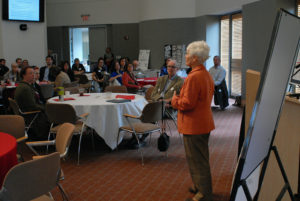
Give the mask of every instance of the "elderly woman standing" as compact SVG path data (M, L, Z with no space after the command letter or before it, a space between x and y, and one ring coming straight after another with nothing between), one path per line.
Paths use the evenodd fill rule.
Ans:
M192 68L192 69L184 83L179 96L175 92L171 103L174 108L178 109L178 131L184 135L184 145L188 164L191 176L195 187L188 189L196 195L192 198L188 198L187 200L194 201L211 201L212 197L212 192L211 175L209 161L209 151L208 144L210 132L215 128L211 108L211 103L214 91L214 83L209 73L203 64L209 57L209 46L203 41L196 41L188 45L186 56L186 65Z

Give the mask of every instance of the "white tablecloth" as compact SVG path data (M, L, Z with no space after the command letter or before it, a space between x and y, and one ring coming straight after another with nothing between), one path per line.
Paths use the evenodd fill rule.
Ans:
M107 100L116 98L117 93L112 93L110 98L108 97L106 93L91 93L90 96L80 96L77 94L75 94L68 96L76 99L72 100L61 102L53 100L59 97L55 97L48 100L49 103L60 103L69 104L73 106L78 116L84 113L90 113L86 121L86 125L94 129L98 135L102 137L106 143L111 149L115 149L117 145L116 143L118 131L119 127L128 124L126 120L123 116L124 113L140 116L141 113L144 107L147 103L143 96L139 95L135 95L135 99L130 102L122 103L114 103L106 102ZM119 143L122 139L122 135L120 135ZM121 94L124 95L132 95L134 94Z

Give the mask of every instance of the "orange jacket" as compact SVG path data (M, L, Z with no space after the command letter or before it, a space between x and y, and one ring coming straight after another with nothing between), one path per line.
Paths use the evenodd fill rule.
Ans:
M172 101L172 106L178 110L178 131L183 134L191 135L200 134L204 134L208 133L215 128L214 123L213 117L211 109L211 103L214 91L214 83L209 73L203 65L201 65L196 67L190 72L188 76L185 80L179 96L173 96Z

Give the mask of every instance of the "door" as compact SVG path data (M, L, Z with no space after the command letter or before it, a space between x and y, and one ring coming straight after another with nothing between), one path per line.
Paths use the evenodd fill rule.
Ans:
M107 47L106 27L90 27L89 30L89 57L91 70L93 70L93 68L97 63L97 61L99 57L103 57L105 52L105 48Z

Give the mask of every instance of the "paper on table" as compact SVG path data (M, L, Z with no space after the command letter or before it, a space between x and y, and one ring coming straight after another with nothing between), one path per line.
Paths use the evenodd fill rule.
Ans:
M135 96L133 95L117 95L116 98L120 98L128 100L134 100L135 98Z
M69 98L64 98L64 101L72 100L76 100L77 99L71 97ZM61 101L58 99L52 99L55 101Z

